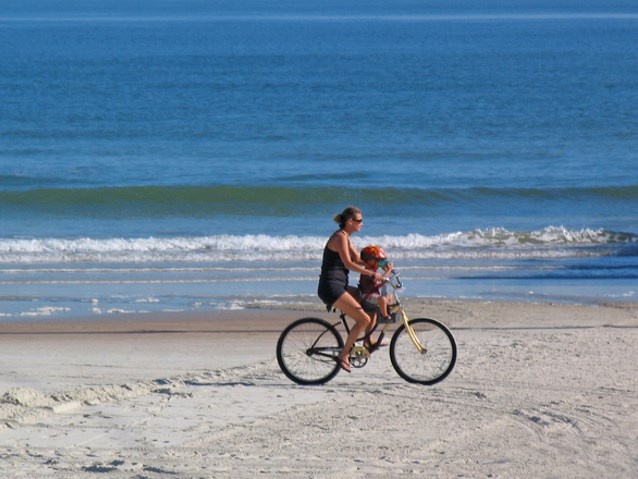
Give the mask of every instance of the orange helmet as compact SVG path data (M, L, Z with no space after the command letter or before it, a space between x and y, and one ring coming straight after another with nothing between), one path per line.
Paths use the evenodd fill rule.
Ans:
M376 261L387 260L387 256L385 252L379 247L374 245L370 245L363 248L360 255L363 261Z

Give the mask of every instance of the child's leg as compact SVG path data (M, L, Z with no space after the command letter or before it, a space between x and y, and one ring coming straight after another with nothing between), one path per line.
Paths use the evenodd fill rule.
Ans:
M379 297L378 306L380 311L383 317L388 317L389 315L388 305L388 301L386 297L382 296Z

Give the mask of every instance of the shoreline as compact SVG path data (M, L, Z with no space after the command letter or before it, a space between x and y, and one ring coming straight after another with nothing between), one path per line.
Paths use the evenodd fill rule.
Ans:
M229 310L129 313L94 316L32 319L28 321L0 321L0 334L57 333L131 333L228 332L279 332L293 320L307 316L314 316L337 322L338 315L318 305L301 308L297 307L269 309L263 308L252 308ZM410 318L429 317L442 321L452 329L490 328L495 329L561 327L596 327L600 326L631 327L638 325L638 302L621 302L592 305L584 304L544 303L472 300L426 299L411 299L402 301ZM524 313L516 315L510 313L512 309Z

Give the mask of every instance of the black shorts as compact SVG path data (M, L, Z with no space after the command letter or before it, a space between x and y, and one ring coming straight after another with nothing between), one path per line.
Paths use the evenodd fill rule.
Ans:
M347 284L341 282L333 281L320 281L318 289L318 296L327 307L332 307L337 300L348 290Z

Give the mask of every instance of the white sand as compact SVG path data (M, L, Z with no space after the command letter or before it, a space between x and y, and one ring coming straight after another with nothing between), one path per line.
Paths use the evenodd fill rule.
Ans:
M65 322L20 325L0 324L0 477L7 478L293 478L501 477L506 478L638 478L638 305L629 303L598 307L554 305L436 301L410 303L411 316L432 316L452 327L460 349L456 369L443 383L430 387L407 384L392 369L386 348L374 354L367 366L348 375L343 373L323 387L300 387L288 381L278 369L274 348L280 330L296 316L332 317L322 312L247 312L159 318L125 317L109 323Z

